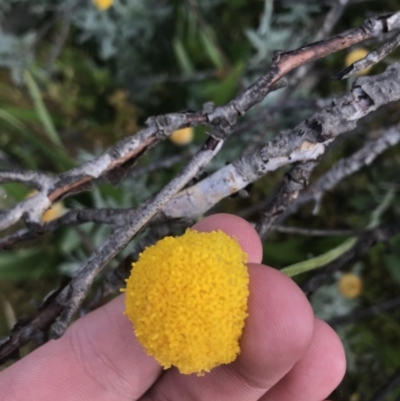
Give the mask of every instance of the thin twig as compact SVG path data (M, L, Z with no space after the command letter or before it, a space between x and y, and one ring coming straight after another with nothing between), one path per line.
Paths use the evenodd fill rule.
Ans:
M363 70L372 66L379 62L400 45L400 34L386 42L378 48L372 51L365 57L359 60L352 64L333 76L332 78L338 80L345 79L355 74L359 71Z
M213 69L214 70L197 71L191 74L185 74L173 75L165 73L166 74L159 74L154 76L146 77L141 77L134 82L135 87L143 87L157 85L167 82L174 83L185 83L196 82L221 77L220 71Z
M281 113L288 112L296 110L313 110L316 108L323 108L327 106L323 104L325 100L309 99L290 99L284 102L274 105L268 107L258 111L253 115L244 121L237 124L232 133L232 135L239 134L245 132L250 129L255 125L259 124L265 129L266 124L273 120L275 116ZM332 99L330 99L329 104L331 103Z
M303 161L315 160L323 154L330 143L338 136L355 128L358 120L385 104L400 99L400 64L393 64L383 74L371 77L362 77L357 80L350 92L333 101L330 107L317 112L293 129L279 133L274 139L269 141L263 146L231 163L194 185L180 192L163 208L162 214L165 219L194 219L203 214L221 200L240 190L268 173L288 164ZM357 165L372 162L379 153L398 142L399 132L392 127L380 142L374 142L362 152L363 158ZM351 166L356 166L353 159ZM346 167L345 171L350 170Z
M288 234L296 234L306 236L328 237L331 236L358 236L364 233L366 230L346 229L315 229L309 228L293 227L277 225L273 225L271 228L271 231Z
M383 227L379 227L375 229L365 232L349 250L333 261L324 266L301 286L304 292L309 296L322 286L331 278L333 274L351 261L366 253L369 249L378 243L387 243L392 237L400 232L400 226L397 222Z
M68 211L60 217L45 223L40 226L35 226L31 228L20 229L13 233L0 239L0 250L7 250L19 243L25 241L33 240L46 233L52 233L64 226L76 226L91 222L95 223L108 224L117 227L124 225L133 218L135 211L131 209L74 209Z
M345 315L335 317L329 320L328 319L328 324L334 327L341 325L349 324L374 317L379 315L385 312L393 309L400 308L400 298L394 298L396 299L389 300L376 305L373 305L367 308L361 310L357 310Z
M329 12L326 16L324 20L321 28L314 37L314 41L319 41L324 39L330 34L342 15L347 5L348 0L335 0ZM285 101L292 93L297 86L300 81L309 73L312 67L312 64L307 64L298 69L294 74L290 81L289 85L289 89L286 93L282 94L281 101Z
M124 281L130 274L132 267L132 263L136 262L139 257L139 255L145 248L154 244L160 239L172 234L172 224L163 224L165 225L152 226L148 233L135 247L134 251L132 252L120 262L117 268L108 270L106 273L104 278L101 283L99 288L97 288L93 298L81 309L80 313L83 315L95 309L103 304L110 296L114 295L120 288L124 286Z
M40 190L46 187L52 182L53 178L49 174L36 171L18 170L0 170L0 183L2 184L6 183L17 182L26 184L31 187Z
M285 174L282 184L273 200L272 204L262 213L260 218L256 225L256 229L261 239L265 239L266 234L268 233L272 226L278 218L298 197L301 191L308 185L310 176L317 163L316 161L307 161L305 162L295 163L292 167L289 172Z
M194 219L215 205L218 201L236 191L247 186L249 182L242 182L241 176L233 169L233 165L229 165L186 190L165 206L163 213L169 217ZM373 162L378 155L400 142L400 130L397 125L385 130L379 138L369 141L358 151L351 156L340 161L303 193L285 215L285 217L293 213L302 205L314 199L319 202L325 192L330 190L341 180L365 166ZM45 232L53 232L63 225L73 225L91 221L100 223L120 225L131 218L133 211L129 212L121 210L98 210L84 209L77 211L70 211L60 218L54 221L30 230L24 229L0 240L0 249L5 249L23 240L32 239ZM338 120L343 119L340 115L345 109L341 107L342 103L348 105L349 98L354 102L354 98L350 95L341 101L337 100L333 102L337 107L335 111L339 114ZM309 141L303 140L298 148L297 153L302 149L307 152L309 145ZM304 130L305 121L293 130L293 137L298 138L297 132ZM279 147L275 152L280 161L287 153L287 149L283 148L278 154ZM253 162L259 155L258 150L246 157ZM320 112L332 116L332 111L330 107ZM266 207L261 202L260 207L253 207L252 213ZM291 162L290 154L286 159L287 163ZM389 78L390 91L392 91L391 80ZM4 177L8 176L9 172L4 172ZM263 147L271 149L270 144ZM276 143L279 137L270 143ZM30 173L25 176L30 180ZM317 120L318 113L313 116ZM289 135L285 131L282 136ZM222 181L227 187L221 186ZM185 195L190 193L190 198ZM310 136L304 134L305 138ZM32 178L36 179L34 173ZM338 128L331 128L332 131Z
M154 161L150 164L138 167L133 169L128 175L129 178L134 178L147 175L148 174L155 171L159 171L163 169L169 168L181 162L185 161L195 154L194 150L189 150L189 151L176 155L171 156L164 159Z
M342 159L337 163L314 183L302 193L293 206L288 212L285 217L296 212L302 205L311 201L315 202L314 214L318 212L323 196L327 192L331 190L340 182L345 178L358 171L365 166L369 165L381 154L388 149L400 143L400 124L384 130L380 136L376 139L371 140L365 143L363 147L349 157Z
M348 254L354 248L358 241L356 237L349 237L346 241L322 254L300 262L287 266L280 271L282 272L290 277L320 268L338 260L344 255ZM374 230L380 222L381 216L390 206L394 199L394 193L389 190L375 210L371 213L370 220L366 228L366 232L369 230Z
M217 140L210 137L205 147L202 148L184 168L178 176L176 177L157 194L152 201L147 202L138 208L132 220L123 227L114 230L113 234L104 243L73 276L70 283L57 297L57 303L66 306L60 315L52 326L50 334L52 338L58 338L63 335L71 319L82 303L88 292L94 279L102 270L130 241L152 218L155 214L159 212L166 203L208 164L213 157L222 148L223 140Z
M183 127L205 124L213 126L213 137L218 138L225 138L231 131L236 122L237 117L244 114L249 108L262 101L276 83L290 71L302 65L351 46L369 38L378 36L389 31L400 28L400 12L384 16L368 19L360 27L352 29L326 40L314 43L289 52L276 52L272 65L264 75L225 106L215 107L207 103L201 112L174 113L148 119L147 123L148 127L132 137L126 138L100 157L71 170L56 177L52 185L42 190L40 194L28 202L17 205L0 217L0 230L7 228L23 217L28 224L40 224L41 216L51 203L63 196L67 196L71 193L87 189L93 179L105 175L115 183L119 182L139 156L143 154L148 148L156 144L160 139L164 139L174 131ZM360 104L364 103L360 98Z

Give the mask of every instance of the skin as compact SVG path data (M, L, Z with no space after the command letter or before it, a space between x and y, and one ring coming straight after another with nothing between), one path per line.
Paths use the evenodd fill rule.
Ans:
M164 371L153 358L147 356L135 338L131 324L123 314L124 306L124 295L80 319L72 325L60 340L52 340L0 373L0 401L133 401L207 401L211 400L226 401L321 401L330 394L342 379L345 371L345 358L342 344L333 330L324 322L314 317L308 300L293 281L276 270L261 264L262 256L262 247L256 231L244 219L226 214L217 214L206 218L192 228L204 232L221 229L229 235L236 237L243 249L249 256L250 293L248 308L249 314L241 340L241 353L233 363L219 366L204 376L182 375L174 368Z

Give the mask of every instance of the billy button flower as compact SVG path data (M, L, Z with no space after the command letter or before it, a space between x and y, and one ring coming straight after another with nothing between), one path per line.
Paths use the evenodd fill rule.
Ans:
M351 65L357 61L364 58L368 55L369 51L367 49L363 48L359 48L352 50L346 57L345 62L345 66L347 67ZM372 66L366 68L355 73L355 74L359 76L369 74L367 73L371 70Z
M66 212L66 209L62 201L61 201L54 203L48 210L43 213L42 217L42 221L44 222L48 222L60 217Z
M112 6L114 2L114 0L92 0L93 4L100 10L106 10Z
M192 127L188 127L186 128L180 129L173 132L169 137L170 141L176 145L181 146L187 145L188 144L192 142L193 140L194 135Z
M360 295L363 285L362 281L360 277L352 273L343 274L338 283L338 288L340 293L346 298L351 299L355 298Z
M247 255L241 248L238 242L220 230L206 233L188 229L181 237L166 237L140 254L138 261L134 263L131 275L127 280L126 295L126 314L133 324L136 337L148 354L153 356L165 369L175 365L183 374L197 373L200 375L221 364L226 364L235 360L240 351L239 342L247 315L248 284Z

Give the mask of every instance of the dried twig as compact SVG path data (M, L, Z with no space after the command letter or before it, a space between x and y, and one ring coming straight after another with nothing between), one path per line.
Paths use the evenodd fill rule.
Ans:
M128 174L128 178L132 179L137 177L144 176L154 171L159 171L162 169L166 169L171 167L181 162L186 161L192 156L196 153L190 149L189 151L185 152L165 158L166 159L157 160L147 165L142 166L135 168Z
M176 177L156 195L152 201L146 202L139 207L131 221L123 227L114 229L113 233L100 248L98 252L94 253L80 269L73 276L70 283L57 297L57 302L65 307L61 314L56 320L51 329L51 338L59 338L65 331L74 314L78 309L86 296L94 279L101 271L129 242L175 194L187 184L200 170L206 166L222 146L223 141L209 138L205 147L201 149L185 167L177 177Z
M193 125L209 124L214 127L213 137L225 137L236 121L237 115L243 115L248 109L261 101L269 92L272 86L291 70L302 65L351 46L369 38L379 36L384 33L400 28L400 12L389 15L368 19L360 27L349 30L332 38L311 44L289 52L276 52L273 63L266 73L253 84L225 106L211 108L207 105L202 112L174 113L148 119L147 123L148 127L137 134L120 142L102 156L56 177L52 185L42 191L28 204L18 205L0 218L0 229L7 228L25 215L28 223L40 223L40 217L49 205L49 201L53 202L61 197L77 191L85 190L94 178L105 175L114 182L118 182L139 156L160 139L164 139L175 130Z
M104 303L110 296L115 294L124 284L125 279L129 276L132 268L132 263L136 262L140 254L145 248L154 244L160 239L165 237L165 236L173 234L173 224L166 224L164 225L153 226L142 240L138 242L133 251L124 259L120 262L117 268L108 270L98 289L96 291L93 297L81 310L81 314L87 313L95 309Z
M347 78L352 75L359 71L363 70L372 66L379 62L400 45L400 35L396 35L395 37L387 41L383 45L371 52L365 57L357 61L344 69L331 78L339 80Z
M322 108L326 107L325 99L299 99L289 99L276 105L271 106L258 111L253 115L244 121L237 124L233 130L232 135L239 134L245 132L250 129L259 124L264 130L268 123L272 121L275 117L281 113L299 110L315 110L315 108ZM331 98L328 103L329 105L331 102Z
M330 190L341 180L372 162L381 153L400 142L400 129L396 126L385 130L379 138L369 141L357 152L348 158L341 160L298 198L294 206L290 209L290 213L294 213L300 206L312 200L320 202L324 193ZM248 185L248 181L240 185L240 177L232 173L232 165L228 165L218 172L185 191L191 194L191 198L185 201L178 199L171 200L171 204L179 201L181 206L185 202L185 208L174 207L174 215L167 214L172 205L167 204L164 212L167 216L177 218L195 218L216 204L219 200ZM63 225L73 225L91 221L102 223L119 225L132 218L133 212L120 210L84 210L72 210L59 219L41 226L37 226L33 229L24 229L0 240L0 248L7 248L22 240L35 238L42 233L55 230ZM43 185L48 183L49 177L35 172L0 172L0 181L4 182L12 180L29 183L33 186ZM342 111L340 101L336 101L338 114ZM306 124L306 122L299 125L293 132L301 131L301 126ZM257 151L247 157L251 159L257 157ZM226 182L228 189L215 183ZM331 107L321 112L331 114ZM207 196L211 187L213 192L212 196ZM305 141L300 146L307 152L307 146L302 145ZM286 149L282 149L282 156L285 156ZM290 163L291 159L286 156L286 162ZM218 194L217 188L225 191ZM348 103L347 97L342 103ZM182 198L181 193L177 197ZM318 116L318 112L314 117Z
M295 227L276 225L271 226L271 231L288 234L296 234L306 236L328 237L331 236L358 236L364 233L366 230L336 229L318 229Z
M333 273L337 271L351 261L367 252L372 247L378 243L387 243L392 237L400 232L400 226L397 222L393 224L370 230L361 235L353 247L336 259L324 266L301 286L304 292L308 295L310 295L327 282L331 278Z
M383 74L371 77L363 77L358 79L350 92L333 101L331 106L316 113L293 129L288 131L283 131L262 147L225 166L213 174L196 184L180 192L162 209L162 216L167 219L193 219L203 214L222 199L227 197L250 184L266 174L288 164L297 162L315 160L325 152L327 146L338 136L355 128L358 120L385 104L400 99L400 64L393 64ZM391 134L382 139L382 145L386 150L392 142L392 137L397 138L397 131L391 128ZM374 160L374 154L370 152L363 160Z
M348 0L337 0L333 2L330 10L323 21L321 29L317 33L314 38L315 41L319 41L324 39L330 34L342 15L348 3ZM309 64L302 66L295 72L290 80L290 85L288 91L282 95L282 100L286 100L297 86L300 81L309 73L312 67L312 64Z
M40 190L48 186L52 182L53 178L48 174L35 171L17 170L12 171L0 171L0 184L15 182L23 183L28 185L36 189Z
M0 250L4 250L9 249L19 243L25 241L33 240L46 233L51 233L57 231L60 227L67 226L75 226L91 222L105 224L109 224L117 227L125 225L127 221L131 220L135 214L133 210L129 209L75 209L67 211L63 216L48 222L47 222L40 226L35 226L31 228L20 229L13 233L0 239Z
M332 190L340 181L364 167L369 165L382 153L388 149L400 143L400 123L383 131L379 138L366 142L362 148L347 158L343 158L338 162L326 173L302 193L288 213L292 214L296 212L300 206L313 200L316 204L314 209L314 213L318 212L323 196L326 192Z
M262 214L256 226L256 229L261 239L264 239L271 227L278 218L298 197L301 191L308 185L310 176L317 163L316 161L307 161L305 162L295 163L288 173L285 174L281 185L271 204Z
M328 321L329 325L333 326L333 327L357 322L366 319L374 317L382 313L393 309L400 308L400 298L394 298L396 299L389 300L376 305L373 305L367 308L361 310L357 310L345 315L339 316L333 318Z

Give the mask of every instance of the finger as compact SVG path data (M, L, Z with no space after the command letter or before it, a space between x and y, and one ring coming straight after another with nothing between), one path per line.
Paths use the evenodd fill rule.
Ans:
M212 215L205 218L193 226L192 229L201 232L208 232L219 229L223 231L227 234L237 239L242 248L249 256L248 263L261 263L262 259L262 245L259 236L255 230L247 221L240 217L228 214L221 213Z
M156 379L161 372L161 368L153 358L147 356L133 334L132 325L123 314L124 306L123 295L107 305L78 320L61 339L47 343L0 374L0 401L39 400L54 400L55 396L63 401L74 400L108 400L138 399ZM206 218L203 227L213 227L212 229L227 227L228 234L236 236L250 257L261 260L261 244L256 232L245 220L234 216L224 215L217 215L216 224L211 216ZM251 238L250 243L242 233ZM202 223L198 223L199 230L202 229ZM46 378L45 384L42 378Z
M227 401L244 400L248 401L257 400L291 370L293 366L307 351L312 339L314 319L310 305L302 292L293 281L278 271L269 267L257 264L249 264L250 284L250 293L248 305L249 314L241 340L241 354L233 363L217 367L202 377L194 375L181 375L175 367L165 372L141 399L141 401L158 400L162 399L207 401L212 400Z
M154 359L146 355L134 336L131 324L123 314L124 306L124 296L121 296L106 305L80 319L74 323L61 339L51 341L25 357L0 374L0 401L53 401L57 399L64 401L87 401L91 400L102 401L131 401L141 396L156 379L162 370Z
M339 338L332 328L322 321L316 318L313 340L307 353L279 383L274 386L260 401L291 401L295 399L297 401L318 401L325 398L335 389L342 379L344 375L346 365L345 356L342 344Z

